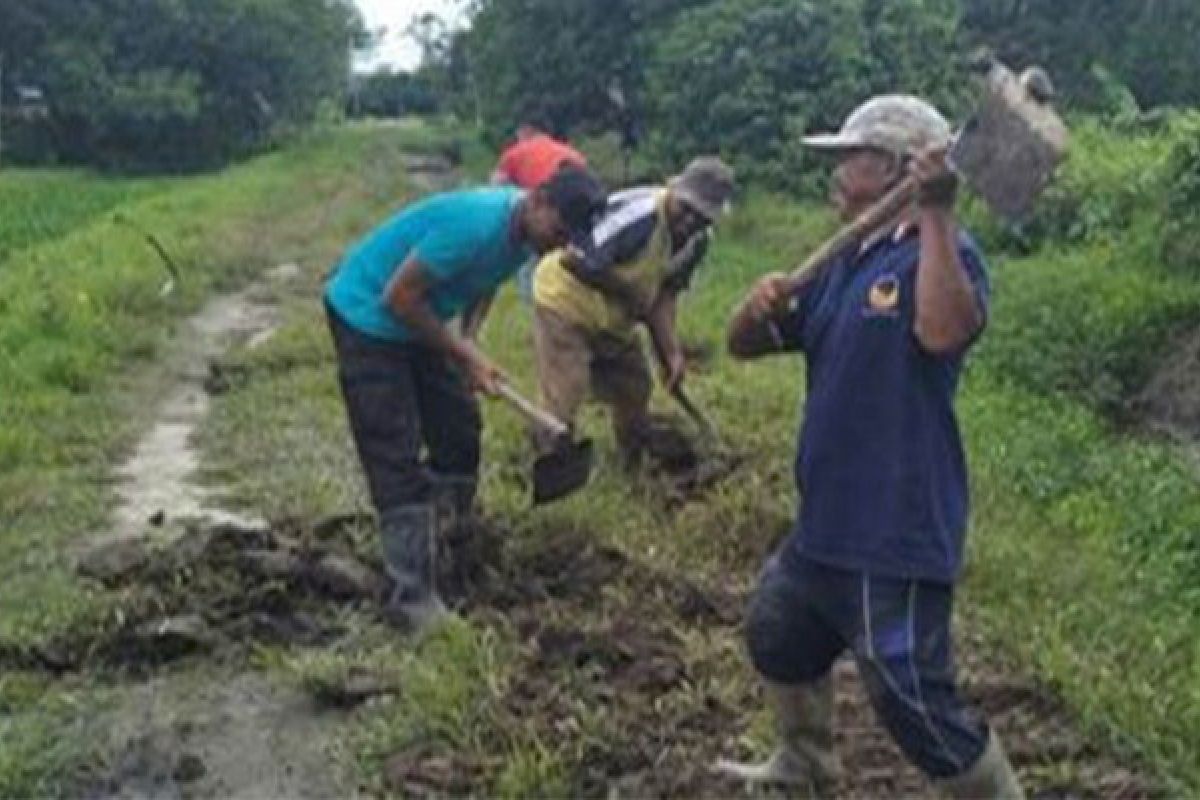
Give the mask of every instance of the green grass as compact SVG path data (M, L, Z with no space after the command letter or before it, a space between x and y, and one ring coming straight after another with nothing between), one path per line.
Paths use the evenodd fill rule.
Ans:
M0 412L0 632L0 653L25 653L56 641L92 641L121 623L123 592L102 592L72 574L73 546L80 538L105 531L112 500L111 468L141 429L165 376L153 366L175 326L214 292L243 283L265 267L296 261L317 274L333 261L344 242L400 202L405 192L402 154L408 140L422 132L399 134L387 129L348 128L319 134L288 150L218 174L172 182L169 188L118 204L49 239L14 252L0 270L0 384L5 387ZM86 758L93 743L72 732L72 717L88 715L68 705L75 694L57 685L37 702L0 710L0 796L42 796L73 778L66 766ZM182 271L182 282L169 297L159 293L167 274L158 256L120 216L159 239ZM96 691L86 686L78 690L85 707Z
M0 274L0 381L6 387L0 425L0 512L6 523L0 534L0 604L14 610L0 618L0 642L21 647L71 627L74 614L89 618L104 612L105 603L73 602L80 590L64 568L64 541L102 527L109 496L104 477L113 459L142 422L124 413L154 388L129 381L129 367L157 356L173 325L197 307L212 290L236 284L263 267L292 260L316 259L315 269L323 269L337 250L312 251L311 232L315 226L336 239L348 222L345 217L366 201L381 205L395 203L399 193L398 148L385 131L347 130L227 172L182 183L171 191L118 207L118 213L158 237L182 270L182 284L172 296L159 295L166 273L156 254L137 233L105 216L64 236L19 252Z
M1135 202L1119 198L1087 230L1054 224L1074 245L1037 242L1030 256L993 263L996 291L990 330L971 364L960 403L973 475L975 519L962 609L993 640L1057 689L1096 738L1140 759L1182 796L1200 792L1200 650L1193 635L1200 621L1200 508L1195 477L1171 447L1130 438L1108 416L1147 373L1149 352L1200 318L1200 289L1153 258L1154 230ZM103 622L115 599L84 592L64 568L63 545L103 522L105 466L136 429L119 419L130 400L128 383L116 377L154 355L164 330L213 288L236 282L264 264L298 259L306 269L302 284L283 297L286 325L268 345L237 357L250 368L250 383L220 398L202 435L211 479L238 500L269 515L310 518L367 506L346 426L318 301L322 265L400 200L394 172L380 168L399 146L437 149L427 130L349 133L136 203L128 210L168 242L195 280L171 306L156 296L162 268L136 237L99 220L61 240L30 248L0 278L0 378L18 388L0 428L0 495L7 527L0 535L0 641L30 646L48 636ZM603 415L590 409L582 424L598 440L600 465L590 490L532 515L516 479L527 465L523 424L507 407L486 404L484 499L490 514L512 533L505 547L529 551L575 529L664 571L744 591L794 510L790 471L803 367L791 359L739 365L722 353L723 325L740 293L762 272L793 266L831 225L828 213L773 197L750 196L725 224L681 311L685 337L714 344L717 354L689 383L734 448L750 454L746 468L699 503L664 509L653 484L621 475ZM380 773L389 755L416 745L485 765L491 795L568 794L576 771L597 742L619 742L622 719L572 672L560 677L579 694L562 712L562 730L519 724L503 704L524 655L520 635L506 619L487 616L474 625L455 624L415 649L367 618L350 644L318 654L282 650L272 666L304 686L362 665L396 678L407 691L361 710L344 742L344 758L368 788L384 793ZM31 679L6 677L0 695L0 736L39 756L0 757L0 795L45 788L45 774L67 756L54 753L71 695L41 695ZM662 713L713 698L751 718L752 675L734 629L680 628L693 679L660 700ZM485 347L527 389L534 387L527 312L506 291L485 331ZM1063 191L1085 199L1089 182L1122 197L1128 172L1091 163L1085 153ZM620 589L596 597L589 624L619 615L653 618L658 605ZM1158 160L1167 149L1148 141L1131 150L1122 170ZM474 175L487 166L483 154L467 140L465 158ZM1090 128L1097 159L1123 157ZM762 747L766 729L756 717L751 744Z
M1184 280L1164 280L1154 264L1117 267L1118 255L1092 250L1046 250L1025 261L997 263L992 328L971 367L960 405L973 469L976 509L964 609L990 636L1063 694L1095 737L1150 764L1155 774L1189 792L1200 789L1192 754L1200 747L1200 653L1193 642L1200 602L1194 532L1200 520L1195 478L1169 448L1126 438L1109 423L1085 388L1095 372L1117 375L1145 367L1143 342L1193 318L1198 290ZM616 469L606 422L596 410L585 415L584 426L600 442L600 468L589 491L531 515L515 479L525 464L522 426L509 410L491 403L485 409L485 500L490 512L513 529L514 547L532 547L564 530L582 529L661 569L745 587L792 513L791 462L802 370L796 361L778 360L742 366L721 353L724 321L740 293L758 273L793 265L832 223L827 214L769 197L751 197L726 224L681 313L685 336L718 345L709 369L690 378L693 393L716 417L733 447L751 454L748 469L700 502L667 513L654 498L654 487L629 481ZM270 513L320 514L366 505L315 303L307 298L291 301L292 321L272 344L246 357L251 366L302 364L293 370L262 369L246 389L221 400L208 432L209 450L235 494ZM520 745L480 746L506 722L480 686L473 715L452 714L449 729L413 730L412 718L442 718L442 700L428 696L368 715L354 749L365 780L376 775L382 753L417 739L499 761L492 790L533 792L571 775L583 756L571 736L562 741L534 734ZM527 388L534 387L526 314L513 295L503 294L485 333L486 348ZM722 652L724 666L708 689L737 703L753 680L735 635L700 632L696 653ZM435 650L421 661L453 682L462 680L474 658L440 657ZM512 644L503 625L490 621L483 631L501 631L492 681L504 686ZM601 719L577 718L581 726L611 724ZM1093 360L1082 367L1074 361L1090 349Z
M0 248L0 271L7 259L19 250L63 235L90 222L113 208L168 189L174 182L166 179L116 178L78 170L20 169L5 169L0 172Z

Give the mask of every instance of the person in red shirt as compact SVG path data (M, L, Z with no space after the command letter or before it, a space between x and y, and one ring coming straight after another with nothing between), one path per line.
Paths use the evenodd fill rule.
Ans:
M518 129L515 142L502 153L492 177L492 184L511 184L529 190L536 189L544 183L564 164L587 167L586 158L571 146L554 138L534 125L525 124Z
M516 141L503 151L491 178L492 185L514 185L527 190L534 190L546 182L563 165L586 167L586 158L571 146L551 136L535 125L526 123L520 126L516 134ZM532 303L533 277L537 261L532 259L518 272L517 281L519 294L526 303Z

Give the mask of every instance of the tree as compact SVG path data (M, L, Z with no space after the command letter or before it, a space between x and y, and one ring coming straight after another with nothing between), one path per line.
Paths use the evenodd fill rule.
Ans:
M643 108L644 64L659 28L681 9L704 4L705 0L478 0L473 7L470 28L464 39L467 60L478 89L479 114L490 137L495 141L524 121L534 121L559 133L574 129L598 131L621 125L623 114ZM628 103L624 110L614 107L609 88L620 85Z
M778 186L798 187L811 172L812 158L798 146L804 131L836 128L851 109L875 93L900 91L924 95L952 114L960 108L961 88L954 0L827 0L821 3L790 0L731 0L694 9L679 16L653 52L649 79L655 147L662 160L676 166L697 153L718 152L736 163L742 175Z
M44 130L60 157L70 160L138 168L177 169L211 166L264 147L316 118L323 104L338 100L348 80L348 55L362 28L350 0L207 0L202 4L177 0L91 0L86 4L63 0L0 0L0 16L5 20L0 45L11 52L21 80L44 88L49 111Z
M1200 4L1190 0L1024 0L963 0L963 34L968 43L990 45L1005 59L1020 65L1040 63L1049 69L1066 100L1073 105L1102 109L1107 92L1098 74L1110 73L1129 86L1143 109L1166 104L1193 105L1200 103L1200 84L1194 79L1200 65Z
M399 117L412 114L432 114L439 110L441 97L423 72L394 71L384 68L356 78L355 101L352 108L354 115L376 117Z

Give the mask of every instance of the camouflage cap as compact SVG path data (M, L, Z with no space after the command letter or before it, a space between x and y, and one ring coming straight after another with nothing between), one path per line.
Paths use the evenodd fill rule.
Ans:
M914 150L936 144L948 144L952 135L951 127L943 115L929 103L912 95L893 94L876 96L856 108L848 117L838 133L807 136L803 140L805 145L817 149L834 151L855 148L872 148L903 156Z
M694 159L683 172L671 180L668 185L671 192L683 202L710 221L715 221L727 208L735 188L735 180L734 171L719 158L707 156Z

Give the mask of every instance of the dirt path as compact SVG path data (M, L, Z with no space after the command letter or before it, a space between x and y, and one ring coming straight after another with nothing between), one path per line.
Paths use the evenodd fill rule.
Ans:
M270 338L279 323L271 294L299 275L299 266L286 265L268 271L261 280L241 291L214 299L183 325L171 364L172 382L129 459L116 470L118 503L112 514L114 534L89 544L87 556L102 570L107 559L110 582L136 578L147 602L132 604L140 611L160 606L160 612L128 628L98 652L135 676L182 655L229 652L224 645L246 646L218 628L211 587L216 581L194 581L173 598L167 587L176 570L158 572L159 587L148 577L175 555L183 559L178 570L211 570L215 556L214 533L221 530L239 553L259 544L267 523L222 509L197 478L201 460L193 439L209 410L214 362L234 345L254 348ZM84 794L92 798L318 798L346 795L335 779L329 748L337 720L324 718L309 697L231 659L188 661L117 689L120 701L103 726L109 733L107 764Z
M167 521L165 514L176 519L193 518L228 519L231 515L212 505L208 492L194 479L201 462L192 438L209 411L210 397L206 384L212 377L212 364L233 345L242 344L252 348L269 340L278 323L276 310L269 300L270 287L296 277L300 267L285 265L270 270L262 281L236 293L215 298L199 312L187 320L179 337L179 353L172 358L173 383L163 403L152 413L151 424L137 444L131 457L116 470L118 503L113 513L112 523L114 530L133 535L142 535L148 520L155 519L156 528Z
M147 411L145 431L128 459L114 471L117 485L111 532L85 543L79 551L80 573L126 593L127 622L104 639L61 647L62 668L115 670L117 702L100 727L108 732L104 758L80 792L90 798L322 798L351 796L357 791L336 769L332 750L346 716L249 664L247 656L257 643L322 647L343 634L336 616L347 605L375 603L384 586L376 569L357 560L344 532L359 520L331 520L303 530L272 528L266 521L222 508L218 492L201 484L202 460L194 438L210 410L213 394L227 389L230 377L219 366L224 355L236 346L253 349L270 340L281 320L275 297L301 276L299 265L276 266L243 290L215 298L185 322L168 352L168 385L157 408ZM410 181L422 192L444 188L456 181L450 162L441 156L405 155L403 161Z
M347 795L329 767L329 729L337 720L327 720L314 711L307 695L281 688L264 675L252 672L236 672L226 675L189 671L175 675L159 676L131 690L124 706L111 720L113 741L119 742L106 773L84 795L93 800L104 798L167 800L175 798L329 798Z

